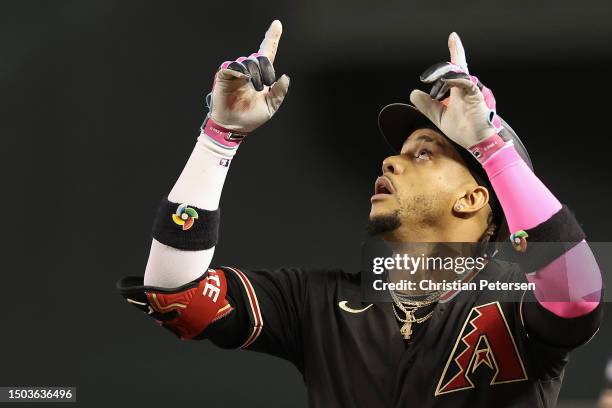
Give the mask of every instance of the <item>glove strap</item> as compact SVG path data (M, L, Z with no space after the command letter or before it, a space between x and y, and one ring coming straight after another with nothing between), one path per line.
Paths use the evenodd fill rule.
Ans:
M483 164L493 156L497 152L506 146L506 142L495 132L494 134L480 142L468 148L471 154L482 164Z
M229 130L215 122L210 116L207 116L201 128L201 132L207 136L216 144L225 149L236 149L247 134Z

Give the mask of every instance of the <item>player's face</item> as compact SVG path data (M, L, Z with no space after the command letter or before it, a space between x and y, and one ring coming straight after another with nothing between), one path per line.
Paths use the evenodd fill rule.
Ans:
M370 226L378 224L379 232L384 232L403 226L418 228L430 228L445 222L451 217L454 204L461 195L459 191L467 185L476 183L456 149L443 135L433 129L418 129L407 138L399 154L385 159L382 167L383 175L376 180L374 194L371 198Z

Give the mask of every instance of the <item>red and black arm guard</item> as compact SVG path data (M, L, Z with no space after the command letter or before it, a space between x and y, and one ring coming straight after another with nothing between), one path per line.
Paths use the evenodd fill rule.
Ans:
M203 338L204 331L212 323L228 315L233 309L226 298L227 292L227 284L224 272L219 269L209 269L199 278L178 288L162 288L143 285L143 277L127 277L117 281L117 288L120 293L128 302L153 318L161 325L169 330L182 339L198 339Z

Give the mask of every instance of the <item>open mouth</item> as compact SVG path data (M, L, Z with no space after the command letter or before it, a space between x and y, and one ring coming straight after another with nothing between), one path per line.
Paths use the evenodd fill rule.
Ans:
M394 193L394 189L392 184L388 178L384 176L380 176L382 177L378 177L375 183L374 194L376 195L380 194L385 195L389 195Z

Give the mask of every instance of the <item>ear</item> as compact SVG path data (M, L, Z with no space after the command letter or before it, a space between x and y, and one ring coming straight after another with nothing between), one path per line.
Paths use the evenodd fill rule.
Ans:
M475 213L488 204L489 198L489 193L486 187L480 186L474 186L476 187L471 187L461 196L457 198L453 207L454 213L458 215L470 215Z

